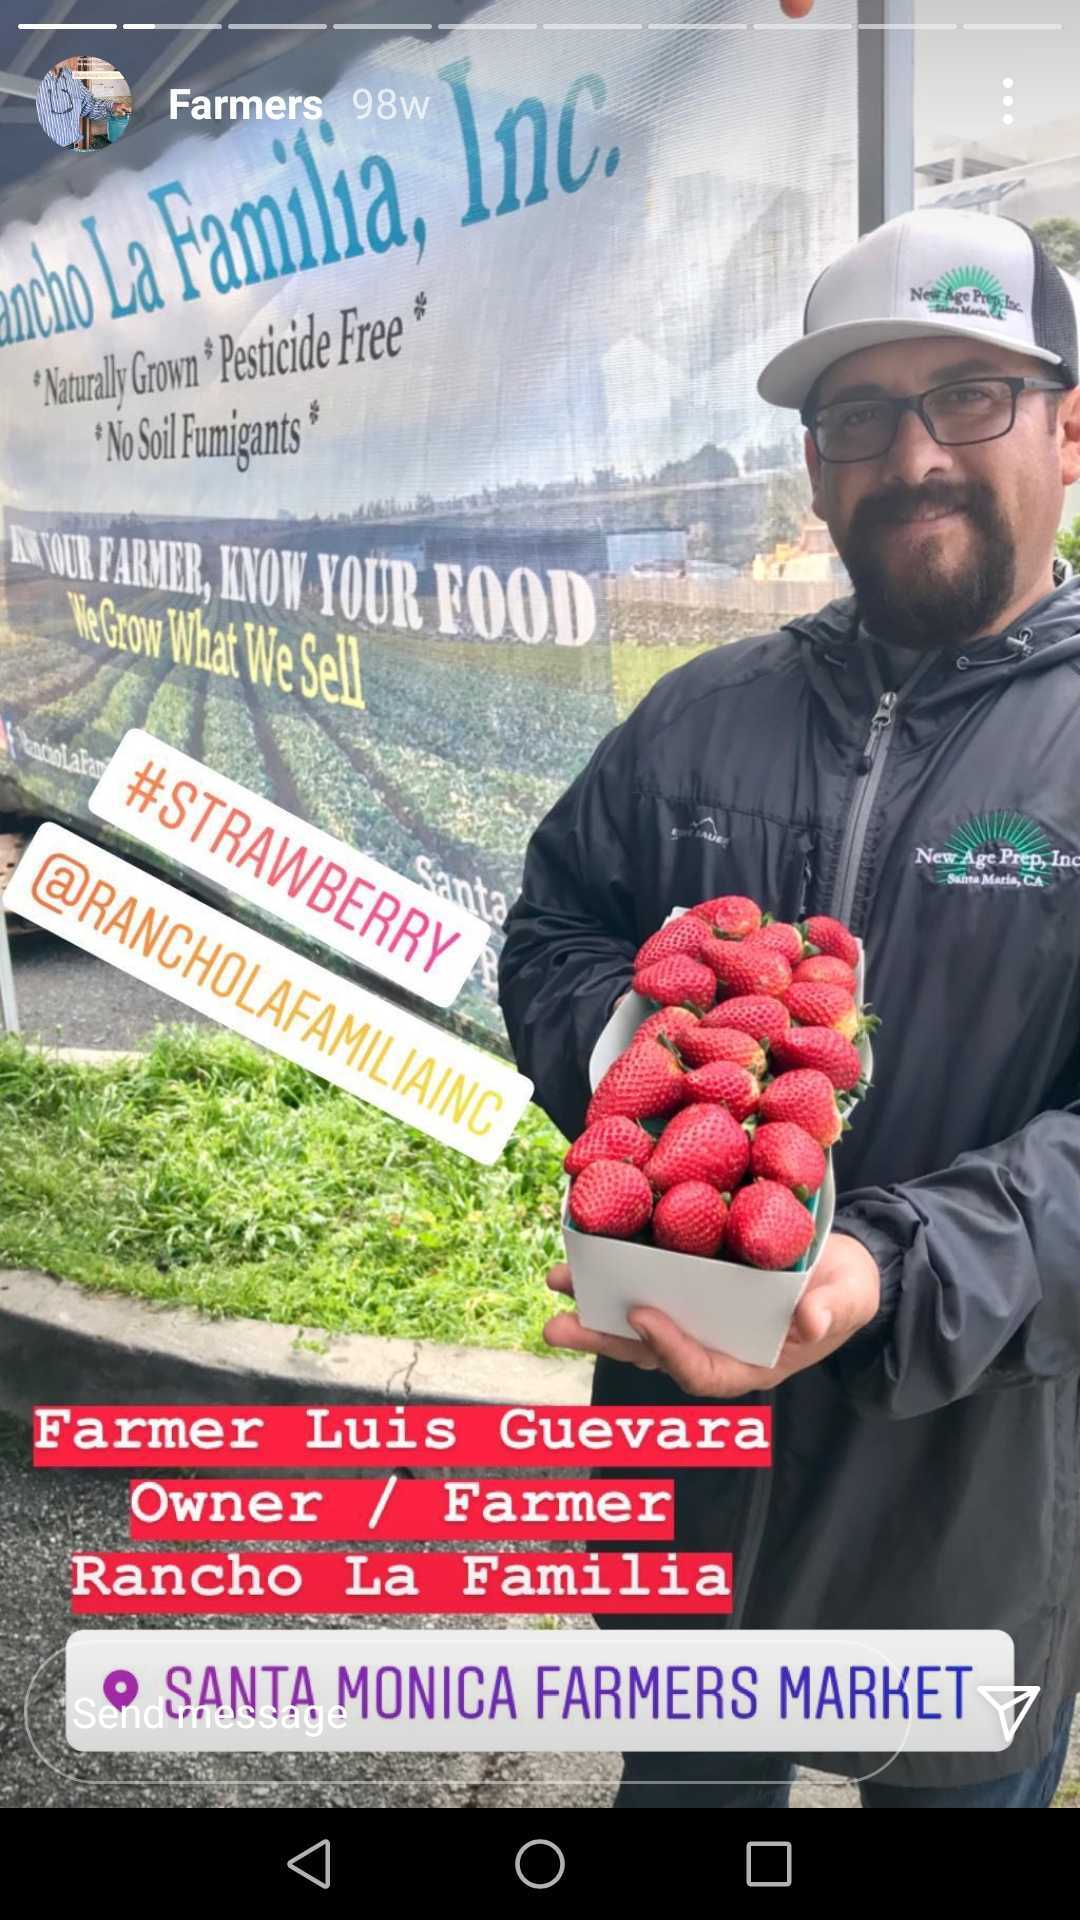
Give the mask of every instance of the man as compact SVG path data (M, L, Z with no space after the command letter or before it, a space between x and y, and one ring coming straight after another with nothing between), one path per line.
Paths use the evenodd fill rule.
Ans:
M107 121L112 110L109 102L92 95L76 73L60 61L44 75L36 93L37 115L42 128L55 143L62 147L80 148L81 121Z
M667 675L609 736L532 837L501 960L499 994L515 1053L542 1106L569 1138L583 1127L590 1048L629 983L635 948L674 908L728 892L750 895L783 920L831 912L866 941L868 995L883 1024L874 1037L875 1083L836 1150L836 1222L775 1369L765 1371L706 1350L654 1310L633 1311L637 1342L590 1334L567 1312L548 1323L550 1344L597 1353L594 1403L768 1400L774 1412L773 1470L677 1473L677 1546L734 1552L736 1627L748 1629L1003 1628L1015 1638L1017 1680L1043 1689L1007 1753L931 1755L800 1755L827 1770L865 1776L863 1805L1049 1805L1061 1770L1080 1673L1080 583L1054 552L1065 487L1080 478L1080 286L1057 271L1022 224L963 211L926 209L888 221L825 270L809 292L802 338L770 361L758 383L764 399L801 410L814 510L827 524L856 591L777 632L714 650ZM789 1755L628 1755L616 1806L782 1806ZM716 1619L659 1617L647 1624L716 1628ZM563 1265L548 1284L571 1291Z

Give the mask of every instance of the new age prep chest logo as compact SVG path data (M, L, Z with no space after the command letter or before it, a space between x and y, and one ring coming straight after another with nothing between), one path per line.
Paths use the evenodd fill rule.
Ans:
M931 313L954 315L970 318L989 318L999 321L1004 319L1007 312L1019 313L1023 311L1021 305L1006 293L998 279L987 269L974 265L952 267L929 286L910 288L911 301L925 304Z
M921 844L915 848L914 863L933 883L944 886L971 886L1013 889L1050 886L1080 870L1080 852L1055 846L1038 823L1017 812L998 810L975 816L957 828L941 846Z

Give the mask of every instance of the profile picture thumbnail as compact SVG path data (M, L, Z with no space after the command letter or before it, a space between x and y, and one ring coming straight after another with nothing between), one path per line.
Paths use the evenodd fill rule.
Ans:
M120 139L128 127L132 110L132 95L125 77L110 62L94 55L74 55L56 63L41 77L36 96L37 117L43 130L57 147L86 153L103 148Z

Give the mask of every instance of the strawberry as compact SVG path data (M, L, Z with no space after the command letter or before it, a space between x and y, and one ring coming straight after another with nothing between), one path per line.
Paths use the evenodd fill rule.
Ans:
M569 1196L569 1212L574 1225L583 1232L618 1238L630 1238L643 1228L652 1213L653 1196L649 1181L641 1170L624 1162L602 1159L591 1162L571 1185Z
M635 956L634 967L636 972L658 960L681 954L694 958L701 957L713 944L714 937L703 923L692 914L688 913L667 923L645 940Z
M683 1003L703 1012L712 1006L716 997L716 977L710 966L683 953L660 959L634 972L633 990L665 1007Z
M833 1145L841 1135L843 1123L832 1081L822 1072L810 1068L785 1072L768 1084L763 1091L758 1110L759 1121L769 1124L791 1123L800 1127L824 1148Z
M711 1102L726 1107L740 1123L759 1107L760 1087L754 1076L745 1069L728 1060L716 1059L689 1072L686 1076L685 1088L688 1097L695 1102Z
M751 1145L751 1173L756 1178L776 1181L788 1188L801 1200L805 1201L820 1188L826 1174L826 1160L822 1145L799 1125L788 1122L773 1122L757 1127Z
M749 1163L750 1147L746 1133L724 1106L696 1103L673 1116L665 1128L645 1169L645 1176L658 1191L662 1192L684 1181L702 1180L724 1192L732 1190L744 1176Z
M760 1077L766 1070L766 1052L753 1035L740 1029L720 1025L707 1028L703 1022L696 1022L691 1027L680 1030L677 1042L680 1057L691 1067L701 1067L715 1060L730 1061Z
M594 1091L586 1112L586 1129L601 1120L614 1116L642 1119L671 1113L685 1099L685 1074L670 1050L652 1038L631 1045L608 1068Z
M681 1182L667 1190L658 1201L652 1219L652 1233L656 1245L671 1251L707 1257L715 1256L722 1244L728 1211L727 1204L717 1189L706 1182L693 1180Z
M721 936L730 940L740 940L757 931L762 922L762 911L754 902L744 896L720 896L699 903L690 910L693 915L704 920Z
M792 984L783 995L785 1004L795 1020L804 1026L833 1028L852 1041L858 1033L858 1011L850 994L844 987L824 982L805 982Z
M779 951L792 967L796 967L802 961L805 950L804 939L799 929L791 923L766 922L754 937L755 941Z
M803 924L806 939L821 953L838 958L853 969L857 969L859 958L859 945L849 929L837 920L825 915L819 915L808 918Z
M792 1023L791 1015L780 999L762 994L754 994L726 999L704 1016L701 1025L709 1030L717 1027L741 1029L760 1041L771 1043L789 1029Z
M780 1271L790 1269L808 1249L814 1237L814 1222L808 1210L786 1186L771 1180L755 1180L735 1194L729 1213L726 1231L726 1251L734 1260L756 1267Z
M846 1091L856 1088L862 1077L862 1068L858 1053L850 1041L833 1028L808 1026L793 1028L772 1045L772 1065L782 1073L788 1068L814 1068L824 1072L835 1088Z
M820 954L805 959L795 968L793 977L795 984L807 981L822 982L845 987L853 997L857 984L855 971L844 962L832 955Z
M595 1160L604 1159L625 1161L640 1169L650 1156L656 1144L652 1136L634 1120L624 1116L614 1115L589 1127L572 1143L563 1160L563 1169L572 1176L576 1176Z
M718 942L707 963L720 983L721 992L740 997L750 995L781 995L792 983L792 970L784 956L771 947L762 945L756 936L739 943Z
M699 1016L685 1007L663 1007L647 1017L633 1034L633 1045L647 1038L665 1035L673 1042L688 1030L697 1029L701 1023Z

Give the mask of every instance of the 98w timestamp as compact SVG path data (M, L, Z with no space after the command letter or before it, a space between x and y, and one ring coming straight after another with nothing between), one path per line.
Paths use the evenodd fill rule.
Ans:
M425 119L430 102L430 96L406 96L389 87L374 89L362 87L353 91L352 100L357 116L361 119L373 117L385 121L400 118L408 121Z

